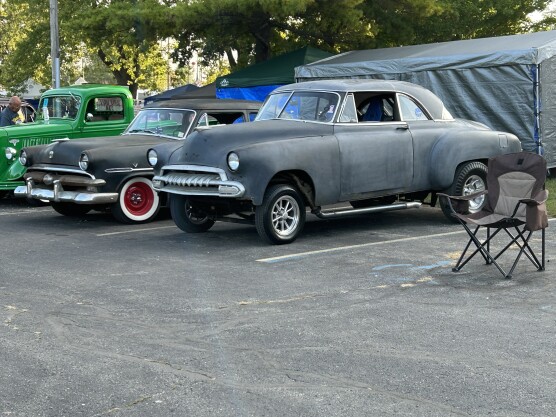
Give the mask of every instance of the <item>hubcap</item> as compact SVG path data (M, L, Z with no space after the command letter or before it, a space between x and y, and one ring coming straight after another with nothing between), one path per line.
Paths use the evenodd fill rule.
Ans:
M288 236L295 231L299 222L300 212L299 206L296 200L290 196L283 196L276 201L273 207L271 214L272 227L279 236Z
M138 182L130 186L126 191L124 200L126 209L135 216L140 216L146 214L151 208L154 203L154 193L146 183Z
M480 176L476 175L471 175L466 181L463 187L462 195L466 196L471 194L485 190L486 187L484 181ZM470 212L475 212L479 210L483 206L486 196L482 195L469 201L469 208Z

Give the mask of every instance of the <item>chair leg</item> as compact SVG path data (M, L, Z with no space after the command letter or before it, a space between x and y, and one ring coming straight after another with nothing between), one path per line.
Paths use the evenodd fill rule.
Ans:
M489 228L487 228L487 239L482 242L477 238L477 233L481 226L477 226L473 232L466 223L460 222L468 234L470 238L466 246L456 264L452 269L453 272L459 272L478 252L484 258L487 264L494 264L497 269L505 276L508 274L504 271L486 248L490 248L490 242L498 233L500 229L491 234ZM474 243L477 249L466 258L465 256L472 242Z

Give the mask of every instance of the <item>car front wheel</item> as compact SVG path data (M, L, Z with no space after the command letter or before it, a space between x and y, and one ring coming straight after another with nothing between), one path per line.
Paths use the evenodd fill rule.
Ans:
M298 236L303 228L305 221L306 214L305 205L302 197L298 191L294 187L287 185L274 185L266 191L262 204L256 207L255 216L255 220L257 231L262 239L272 244L285 244L293 242Z
M215 221L209 217L208 213L196 207L186 196L182 195L172 194L170 197L170 209L172 218L178 227L182 230L188 233L201 233L207 231L214 225Z
M144 223L153 220L160 208L160 201L158 195L154 189L150 179L138 177L128 180L121 189L118 198L118 202L112 206L112 214L115 219L123 223Z
M460 165L456 171L453 184L445 191L446 194L454 196L464 196L478 192L486 189L486 178L488 169L486 165L480 162L470 162ZM472 214L482 209L486 203L485 194L469 201L469 210ZM456 221L451 212L448 202L441 198L440 201L440 206L445 216L452 221Z

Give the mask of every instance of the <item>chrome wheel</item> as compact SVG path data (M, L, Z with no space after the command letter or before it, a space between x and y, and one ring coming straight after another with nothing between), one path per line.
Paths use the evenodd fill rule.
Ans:
M299 206L294 198L288 195L276 200L276 201L272 209L272 225L277 235L286 237L293 233L297 229L299 222L299 217L300 210Z
M486 189L486 185L484 179L477 175L470 175L464 183L463 188L462 195L466 196ZM482 195L478 197L469 201L469 209L472 213L477 211L483 206L486 196Z

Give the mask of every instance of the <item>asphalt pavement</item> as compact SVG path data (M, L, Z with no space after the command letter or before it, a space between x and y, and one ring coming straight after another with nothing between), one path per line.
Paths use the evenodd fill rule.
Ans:
M59 216L49 207L30 207L20 200L2 199L0 203L0 416L20 417L59 416L320 416L556 416L556 287L554 273L556 223L551 221L546 235L548 270L539 273L526 259L519 264L512 280L505 280L495 268L475 260L456 274L451 269L466 239L462 228L445 220L439 209L424 208L325 221L309 216L304 232L294 244L273 247L262 242L252 226L220 222L204 234L184 234L167 216L156 222L140 225L120 225L107 214L94 213L78 219Z

